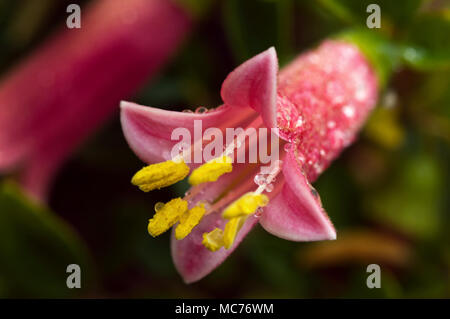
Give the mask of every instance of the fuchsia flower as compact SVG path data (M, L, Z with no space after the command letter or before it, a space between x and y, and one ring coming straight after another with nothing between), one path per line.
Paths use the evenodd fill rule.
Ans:
M145 191L170 185L186 177L191 169L195 168L188 181L193 185L184 198L175 199L165 204L159 203L155 206L156 214L149 222L149 233L155 236L175 225L172 237L171 251L176 268L187 283L197 281L212 271L233 251L258 221L264 229L277 236L288 240L301 241L332 240L336 238L336 232L321 204L318 194L310 185L342 150L350 144L376 102L378 85L374 70L357 47L347 42L333 40L324 42L316 49L300 56L278 73L278 64L275 50L271 48L242 64L227 77L222 85L221 94L224 104L218 108L202 114L167 111L124 102L121 106L121 120L124 133L131 148L146 163L164 162L146 167L134 176L132 182ZM217 159L202 165L186 164L184 160L197 145L203 145L203 141L194 140L190 150L172 159L171 150L178 141L171 140L171 132L178 127L194 130L194 120L201 120L203 128L258 127L278 128L281 145L281 162L276 162L269 174L261 178L258 164L229 163L226 157L233 159L234 153L224 153L225 160L219 155ZM246 146L238 144L232 152Z
M65 29L55 35L0 82L0 172L19 171L21 180L28 192L42 199L46 195L48 187L57 169L74 148L78 145L102 123L117 110L117 105L120 100L132 94L155 73L180 44L190 29L191 21L188 13L170 0L99 0L90 8L82 11L82 29Z

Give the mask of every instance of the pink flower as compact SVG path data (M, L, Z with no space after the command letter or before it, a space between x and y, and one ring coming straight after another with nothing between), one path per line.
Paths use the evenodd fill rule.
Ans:
M29 192L35 196L43 199L47 192L49 184L60 165L80 143L117 110L118 102L133 93L156 72L179 45L189 30L191 24L189 15L182 8L167 0L104 0L95 2L93 6L82 12L82 29L64 29L52 37L40 48L0 81L0 171L9 172L19 170L22 183Z
M195 169L188 180L194 185L183 199L173 200L166 204L159 203L154 217L149 224L149 232L155 236L178 222L172 237L172 256L177 269L187 284L196 281L212 271L233 251L258 221L264 229L277 236L292 241L332 240L336 238L336 232L321 204L318 194L310 185L339 154L343 148L350 144L376 102L377 94L377 80L374 70L356 46L342 41L326 41L316 49L300 56L278 73L278 64L275 50L271 48L242 64L227 77L222 86L221 94L224 104L218 108L203 114L193 114L161 110L125 102L121 106L121 118L124 134L131 148L145 163L167 162L149 166L136 174L132 182L146 191L166 186L186 177L191 167ZM278 128L280 138L285 144L281 151L282 166L276 164L269 175L262 182L253 178L258 174L259 165L233 163L232 173L226 164L210 163L198 167L192 164L190 168L182 161L172 161L171 149L178 142L171 140L171 132L179 126L194 131L194 120L201 120L203 128L258 127ZM220 177L214 176L202 184L192 183L192 175L207 177L219 170Z

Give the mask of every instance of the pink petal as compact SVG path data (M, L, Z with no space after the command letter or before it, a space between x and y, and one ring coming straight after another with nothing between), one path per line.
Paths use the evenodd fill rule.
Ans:
M173 147L181 141L171 139L172 131L177 128L185 128L189 130L193 143L201 137L205 128L214 127L220 128L225 125L228 127L234 127L234 122L238 121L253 112L252 110L239 110L234 107L226 105L210 112L199 114L178 112L143 106L128 102L123 101L121 104L121 118L122 128L126 139L131 149L146 163L153 163L171 159L171 152ZM200 120L202 129L201 134L194 133L194 120Z
M202 237L203 233L211 231L216 227L224 229L226 221L221 216L221 212L215 212L205 217L194 229L187 237L182 240L176 240L172 233L171 246L172 255L176 268L186 283L191 283L201 279L207 275L220 265L234 250L257 222L257 218L252 217L248 219L239 233L235 242L231 248L227 250L223 248L215 252L211 252L202 245ZM202 190L202 192L192 198L189 202L191 206L200 201L204 201L213 202L243 173L247 173L248 167L244 164L237 163L233 165L233 171L220 177L216 182L212 183ZM245 188L244 183L240 185L245 189L236 188L231 192L236 192L236 197L239 197L241 192L245 193L255 186L252 180L248 189Z
M259 54L242 64L229 74L223 83L221 91L221 95L224 102L229 105L236 106L250 106L262 115L265 125L269 128L273 128L277 127L276 114L277 81L278 63L275 49L272 47L267 50Z
M358 132L376 103L378 87L375 70L356 45L334 40L327 40L316 48L300 55L280 71L278 82L278 125L281 136L285 135L296 147L299 155L304 158L302 168L310 182L314 181L346 147L355 140Z
M53 145L53 147L47 148L43 148L29 156L27 165L20 170L19 181L22 187L26 190L27 194L38 200L45 200L48 196L48 185L52 184L54 178L63 161L67 158L69 153L68 149L68 145Z
M283 166L283 173L285 180L285 184L280 194L270 201L269 205L265 208L260 220L262 227L270 233L281 238L294 241L336 240L336 232L331 222L323 209L317 192L311 187L296 161L293 153L291 151L286 157Z
M222 248L215 252L211 252L202 245L202 237L203 233L211 231L216 227L224 229L226 221L221 216L221 212L215 212L205 217L198 226L195 227L191 234L182 240L176 240L174 236L174 232L172 232L171 249L173 259L176 268L186 283L191 283L199 280L206 276L223 262L234 250L257 222L258 219L253 216L249 217L239 232L235 241L230 249Z

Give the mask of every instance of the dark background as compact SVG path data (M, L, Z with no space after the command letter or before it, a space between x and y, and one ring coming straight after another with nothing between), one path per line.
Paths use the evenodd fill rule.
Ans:
M185 285L175 270L170 255L168 233L154 239L147 234L146 227L156 202L165 201L185 191L186 184L147 194L130 185L130 178L142 165L127 145L121 130L118 113L81 147L62 168L52 189L48 207L31 207L14 186L8 186L0 197L0 217L8 209L20 211L21 218L3 217L0 239L15 249L17 258L0 257L0 297L105 297L192 298L215 297L237 298L372 297L394 298L407 297L450 297L449 177L450 141L450 10L448 1L397 1L378 1L382 15L382 28L375 31L386 36L393 47L399 48L401 63L380 95L380 102L358 139L320 178L315 185L338 232L338 240L332 242L296 243L278 239L257 227L223 265L199 283ZM224 1L201 1L196 4L203 9L190 36L174 59L131 100L138 103L176 110L201 106L214 107L220 104L220 85L227 74L243 61L275 44L282 66L298 54L340 31L365 26L367 1L228 0ZM0 0L0 72L6 72L35 49L52 32L65 23L65 8L71 1L48 0L36 1ZM75 261L82 265L82 290L68 290L65 285L65 266ZM372 263L380 264L382 271L382 288L368 290L366 267ZM420 48L424 55L412 61L402 53L405 48ZM87 1L77 1L83 7Z

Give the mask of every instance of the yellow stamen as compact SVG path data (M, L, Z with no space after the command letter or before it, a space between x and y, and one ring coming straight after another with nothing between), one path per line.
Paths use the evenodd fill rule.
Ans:
M232 172L232 159L228 156L221 156L223 157L216 158L202 165L193 171L189 178L189 183L194 186L202 183L215 181L221 176L226 173Z
M223 240L223 233L222 229L216 228L214 230L208 233L204 233L203 235L203 239L202 244L208 249L213 252L217 251L219 249L224 245Z
M196 225L198 225L203 216L204 216L205 212L204 204L201 204L194 207L182 215L179 220L179 224L175 230L175 236L178 241L186 237L192 230Z
M156 204L155 207L156 212L152 219L149 220L148 229L149 234L155 237L163 233L173 226L188 209L188 202L180 198L175 198L158 208Z
M245 194L241 197L229 205L224 211L222 216L226 219L231 219L242 216L246 216L252 214L260 207L266 206L269 200L267 196L263 194L258 194L254 192L250 192Z
M160 189L160 188L169 186L178 182L185 178L189 173L189 168L183 160L177 161L169 160L164 162L153 164L143 168L134 175L131 182L145 192L151 191L155 189Z
M247 218L248 217L235 217L237 218L232 218L226 225L224 231L223 239L223 243L225 248L228 249L232 246L239 231Z

